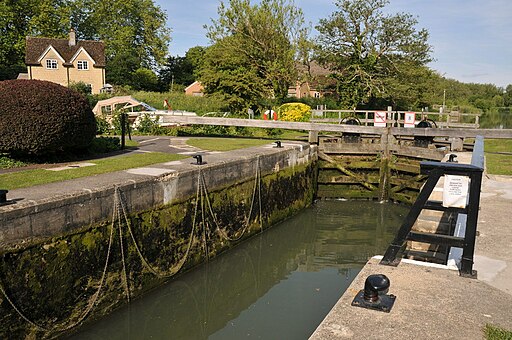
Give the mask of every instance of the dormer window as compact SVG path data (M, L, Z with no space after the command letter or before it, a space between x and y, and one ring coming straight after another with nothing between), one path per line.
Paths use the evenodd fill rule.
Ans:
M86 60L78 60L77 63L77 69L80 70L87 70L89 69L88 65L88 61Z
M57 60L55 59L47 59L46 62L46 68L49 69L57 69L58 67Z

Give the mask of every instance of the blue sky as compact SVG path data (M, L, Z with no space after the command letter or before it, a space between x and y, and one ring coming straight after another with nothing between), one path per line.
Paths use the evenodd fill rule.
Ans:
M404 12L412 14L418 21L417 28L426 28L430 34L429 42L433 47L435 61L428 65L445 77L456 79L463 82L491 83L504 87L512 83L512 0L390 0L390 4L385 8L388 13ZM170 49L170 54L183 56L188 49L195 46L207 46L209 42L205 35L203 25L211 23L211 18L217 18L218 0L197 0L193 1L173 0L157 0L155 1L168 15L168 26L172 29ZM326 18L336 10L333 0L295 0L295 4L303 10L306 19L314 27L320 18ZM313 28L312 34L317 34Z

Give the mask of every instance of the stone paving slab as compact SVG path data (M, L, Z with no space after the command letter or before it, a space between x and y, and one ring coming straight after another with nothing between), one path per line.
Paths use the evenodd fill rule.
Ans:
M478 339L483 339L483 327L488 323L496 324L512 330L512 296L507 294L479 280L460 277L457 271L418 265L404 260L396 267L379 265L379 258L373 258L366 265L322 323L310 338L311 340L324 339ZM351 302L359 290L363 289L366 277L372 274L385 274L391 281L389 293L396 295L396 300L390 313L382 312L351 306Z
M82 192L90 192L98 189L131 182L146 178L149 179L164 175L165 173L171 174L198 169L195 158L190 157L181 160L158 164L156 164L141 168L130 169L109 173L40 185L24 188L9 190L7 195L7 199L17 203L13 205L4 206L5 209L11 209L15 206L33 205L36 201L44 200L49 198L70 195L75 195ZM215 152L205 151L198 149L190 154L199 154L203 155L203 161L207 162L207 165L219 164L237 160L249 159L255 155L261 155L277 151L277 149L272 150L272 144L266 145L234 150L227 152ZM283 144L283 148L298 148L302 149L303 142L288 142ZM180 140L180 145L185 143ZM118 159L122 162L122 157ZM2 209L0 206L0 214Z

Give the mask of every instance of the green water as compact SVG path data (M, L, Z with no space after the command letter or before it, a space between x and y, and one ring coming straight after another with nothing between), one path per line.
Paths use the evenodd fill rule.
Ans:
M169 283L96 323L85 327L71 339L265 339L307 339L312 333L348 287L368 258L384 251L400 225L408 209L401 205L362 201L319 201L311 208L249 240L206 264L180 276Z

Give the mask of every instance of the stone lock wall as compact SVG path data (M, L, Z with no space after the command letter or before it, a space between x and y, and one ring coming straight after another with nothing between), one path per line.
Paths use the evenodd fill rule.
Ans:
M102 316L148 290L234 246L239 242L284 219L313 202L316 182L316 154L314 148L302 147L279 150L268 154L245 158L238 161L204 166L150 180L142 180L71 197L62 197L2 212L3 227L0 236L0 290L0 338L44 338L72 332L78 325Z

